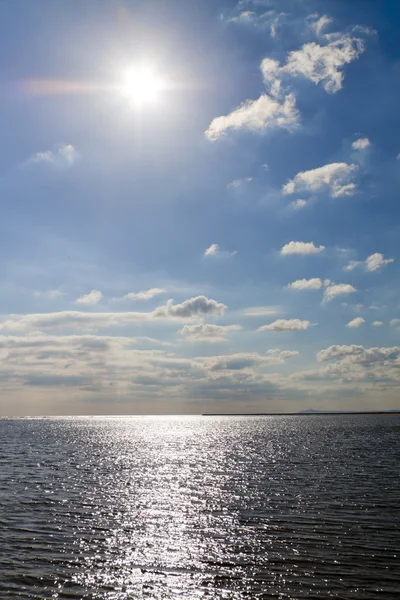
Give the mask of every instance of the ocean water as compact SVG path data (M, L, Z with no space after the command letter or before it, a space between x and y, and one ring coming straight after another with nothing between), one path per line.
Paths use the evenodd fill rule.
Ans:
M175 417L28 419L0 421L0 599L51 599L236 599L281 598L400 599L400 416L301 416L297 417Z

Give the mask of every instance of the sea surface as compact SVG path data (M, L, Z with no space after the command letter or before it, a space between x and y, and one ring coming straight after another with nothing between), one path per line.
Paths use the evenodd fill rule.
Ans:
M0 599L5 599L229 599L285 598L400 599L400 416L322 416L258 417L158 417L14 419L0 421Z

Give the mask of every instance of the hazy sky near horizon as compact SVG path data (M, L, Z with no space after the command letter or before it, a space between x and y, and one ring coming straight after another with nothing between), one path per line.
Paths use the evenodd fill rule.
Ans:
M109 0L99 1L15 0L0 5L1 236L0 355L0 415L295 411L310 407L321 409L400 409L399 191L400 175L400 4L392 0L233 0Z

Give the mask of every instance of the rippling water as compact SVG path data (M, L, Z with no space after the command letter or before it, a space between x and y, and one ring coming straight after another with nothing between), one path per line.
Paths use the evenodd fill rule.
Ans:
M91 418L0 420L0 598L75 599L150 599L357 598L400 598L400 416L316 416L310 417L249 417Z

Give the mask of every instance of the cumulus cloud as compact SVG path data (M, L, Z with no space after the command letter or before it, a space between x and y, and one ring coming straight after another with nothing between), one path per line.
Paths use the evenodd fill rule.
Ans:
M237 251L230 251L222 250L218 244L212 244L205 250L204 255L204 257L209 258L219 259L223 259L235 256L237 253Z
M212 324L200 324L196 325L186 325L177 332L192 341L207 342L213 343L216 342L222 342L229 341L227 335L231 332L239 331L243 328L238 325L221 326Z
M314 42L305 44L298 50L290 51L285 65L281 67L279 62L268 58L264 59L261 64L261 70L263 74L265 83L271 85L273 89L279 89L282 78L286 76L302 76L316 84L321 84L327 93L336 93L343 87L343 67L358 58L365 49L365 45L362 39L345 34L336 33L324 36L328 43L324 45L320 45ZM327 23L326 18L322 17L315 26L321 30Z
M325 246L315 246L313 242L302 242L292 241L287 244L283 246L280 252L281 255L291 255L295 254L302 255L306 255L317 254L325 250Z
M377 327L379 327L383 325L383 322L381 321L374 321L373 323L372 321L372 326Z
M385 259L383 254L377 253L375 253L371 255L366 259L366 267L368 271L375 271L379 269L386 264L388 264L394 262L394 258L386 259Z
M396 318L395 318L391 320L390 323L391 326L396 326L400 324L400 319Z
M79 297L75 302L79 304L94 305L99 303L103 297L103 295L100 291L96 290L92 290L92 291Z
M321 289L323 283L320 278L313 278L309 279L305 279L297 280L291 283L287 287L291 290L316 290Z
M328 285L325 290L324 295L324 301L328 302L339 296L351 294L357 291L355 287L349 284L340 283L342 284L336 284Z
M355 318L346 324L346 327L351 328L357 328L364 324L366 322L364 318L360 317L357 317Z
M198 296L187 300L180 304L173 304L173 300L169 300L165 306L158 307L151 314L156 317L188 318L210 316L222 316L227 308L224 304L218 302L212 299L209 299L204 296Z
M356 150L364 150L368 149L371 145L370 139L366 138L359 138L352 143L352 148Z
M292 194L296 192L306 191L317 192L326 189L328 189L332 197L347 196L351 195L355 192L356 186L354 179L358 166L354 164L340 163L331 163L318 168L298 173L293 179L283 186L282 190L284 194Z
M166 293L166 290L161 288L151 288L147 290L135 293L133 292L127 294L122 297L122 300L146 300L151 299L156 296Z
M22 167L27 167L41 164L56 167L65 167L72 166L80 156L72 144L64 144L52 150L38 152L32 156L23 163Z
M368 384L377 384L392 387L400 383L399 373L400 359L400 347L380 347L366 348L360 345L334 345L317 353L317 360L323 363L327 362L331 363L315 373L315 379L331 379L335 381L354 382Z
M349 359L353 362L363 364L367 366L376 363L383 363L389 360L396 360L400 355L400 347L375 347L367 349L361 345L333 345L325 350L322 350L317 353L317 360L320 362L325 362L333 360Z
M230 130L245 130L260 134L264 133L268 130L274 128L283 128L291 131L297 124L299 117L295 102L295 98L294 94L289 94L281 101L266 94L262 94L257 100L247 100L231 113L227 115L214 118L205 134L212 142L224 136Z
M261 326L257 331L264 331L287 332L291 332L304 330L308 330L311 324L310 321L305 320L293 319L279 319L268 325Z

